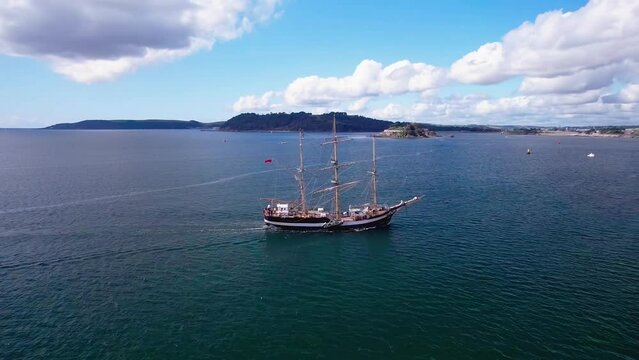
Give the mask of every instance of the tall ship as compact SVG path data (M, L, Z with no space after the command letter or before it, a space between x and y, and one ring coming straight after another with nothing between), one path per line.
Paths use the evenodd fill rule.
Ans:
M303 132L300 130L299 143L299 151L300 163L295 177L298 183L299 191L299 200L293 201L279 201L274 199L262 210L265 224L277 228L295 230L326 230L331 231L372 229L387 226L396 212L420 200L423 196L415 196L408 200L389 206L379 204L377 200L377 175L375 137L373 137L372 166L369 172L371 179L371 195L370 202L360 206L349 206L347 210L340 207L340 192L356 185L357 181L340 183L340 169L343 165L338 162L338 144L340 140L337 135L335 117L333 117L332 132L332 138L326 144L332 144L332 154L329 168L333 174L329 187L315 191L312 194L332 192L332 209L328 211L321 207L313 208L308 207L304 176L305 172L304 161Z

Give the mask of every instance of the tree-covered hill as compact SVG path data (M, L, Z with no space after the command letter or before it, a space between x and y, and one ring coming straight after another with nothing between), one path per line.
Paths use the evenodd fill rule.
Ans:
M45 129L72 130L111 130L128 129L132 130L145 129L194 129L201 128L205 125L197 121L166 120L152 119L146 120L86 120L74 123L63 123L50 126Z
M231 131L297 131L301 129L310 132L331 132L333 116L335 116L338 132L380 132L393 126L405 126L411 124L406 122L395 122L380 120L358 115L349 115L344 112L334 112L317 115L305 112L296 113L276 113L264 114L246 113L240 114L226 121L207 123L196 121L150 119L146 120L86 120L74 123L63 123L50 126L45 129L64 130L132 130L155 129L195 129ZM478 125L455 126L451 125L414 124L424 128L435 131L458 131L487 132L502 131L498 128Z
M327 132L332 130L333 115L336 118L337 132L380 132L392 125L392 122L374 119L357 115L349 115L342 112L328 113L319 115L303 112L296 113L278 113L264 114L246 113L238 115L228 120L225 124L220 127L221 130L238 131L295 131L302 129L305 131Z

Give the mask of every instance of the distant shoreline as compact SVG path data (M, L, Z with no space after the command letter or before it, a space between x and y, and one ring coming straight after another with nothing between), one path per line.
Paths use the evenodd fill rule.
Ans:
M600 133L595 133L587 134L582 132L570 131L543 131L538 134L542 136L559 137L580 137L603 138L639 138L639 133L629 132L625 132L622 134Z
M296 113L279 113L261 114L247 113L238 115L228 120L208 123L192 120L149 119L143 120L118 119L114 120L85 120L73 123L65 123L55 124L39 130L189 130L235 132L280 133L296 132L301 129L307 132L331 132L333 118L337 119L337 131L343 133L369 133L389 135L388 137L436 137L436 132L499 133L506 135L535 135L550 136L614 138L639 138L639 126L582 126L552 127L501 125L447 125L423 123L392 122L339 112L335 112L319 115L303 112ZM387 134L385 133L403 130L402 134Z

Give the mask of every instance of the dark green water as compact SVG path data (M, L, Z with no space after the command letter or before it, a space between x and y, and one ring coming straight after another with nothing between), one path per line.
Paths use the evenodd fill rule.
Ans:
M368 232L303 234L263 230L259 197L294 195L295 186L289 172L272 170L297 165L296 134L237 134L191 131L0 131L0 359L58 359L345 358L495 359L516 358L630 359L639 357L639 141L628 140L456 134L454 138L378 141L380 198L389 202L424 193L425 200L397 215L389 229ZM371 140L358 137L343 144L342 160L360 161L344 172L344 179L356 179L367 170ZM329 150L320 148L323 134L307 134L307 164L327 163ZM359 198L362 190L351 190L345 200ZM262 163L265 158L274 158L272 166Z

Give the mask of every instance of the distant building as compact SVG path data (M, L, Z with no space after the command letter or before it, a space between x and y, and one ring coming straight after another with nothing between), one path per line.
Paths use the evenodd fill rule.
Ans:
M398 136L403 135L403 134L405 131L405 129L387 129L383 131L382 136Z

